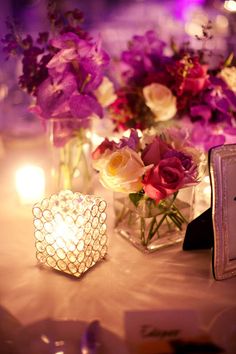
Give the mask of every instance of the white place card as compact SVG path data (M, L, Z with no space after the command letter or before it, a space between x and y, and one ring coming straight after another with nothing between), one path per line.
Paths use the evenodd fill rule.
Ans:
M125 321L126 341L130 351L130 353L141 354L169 354L173 353L173 349L171 346L170 342L186 338L186 339L196 337L200 335L199 322L197 315L193 310L163 310L161 311L141 311L127 312L125 315Z

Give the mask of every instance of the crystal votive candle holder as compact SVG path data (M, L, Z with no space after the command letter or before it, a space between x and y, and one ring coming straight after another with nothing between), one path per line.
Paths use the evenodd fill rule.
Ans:
M60 271L67 273L76 277L80 277L85 272L93 266L106 255L107 251L106 218L105 210L107 205L105 201L100 197L89 195L84 195L78 192L74 193L68 190L64 190L43 200L33 206L33 210L36 245L36 257L40 263Z

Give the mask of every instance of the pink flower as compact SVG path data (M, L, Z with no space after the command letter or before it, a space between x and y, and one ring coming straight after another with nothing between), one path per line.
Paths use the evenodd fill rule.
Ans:
M105 138L103 142L92 152L92 158L93 160L97 160L99 159L105 154L106 150L110 150L110 152L114 150L115 146L115 142L113 141L108 140L110 139Z
M192 117L203 118L203 120L208 121L212 118L212 111L210 107L204 104L198 104L200 105L195 105L191 107L190 108L190 112Z
M147 145L142 154L142 159L144 163L146 166L149 165L153 164L156 166L164 156L165 153L171 150L172 150L170 146L164 142L163 141L160 137L156 136L153 140L152 143Z
M184 173L184 169L180 160L176 157L172 157L161 160L159 164L147 172L143 179L144 189L145 193L151 198L155 200L157 203L171 194L175 192L182 187L183 187L185 174Z
M188 72L183 82L182 87L183 92L191 92L192 94L196 94L203 90L206 86L208 82L208 76L207 72L208 68L206 65L202 65L199 63L197 59L196 59L192 61L192 67L188 68Z

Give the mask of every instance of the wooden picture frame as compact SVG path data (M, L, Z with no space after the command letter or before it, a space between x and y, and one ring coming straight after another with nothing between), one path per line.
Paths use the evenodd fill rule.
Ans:
M214 238L213 257L213 272L215 279L220 280L226 279L236 275L236 144L215 147L210 151L209 158L209 164L212 189L212 217Z

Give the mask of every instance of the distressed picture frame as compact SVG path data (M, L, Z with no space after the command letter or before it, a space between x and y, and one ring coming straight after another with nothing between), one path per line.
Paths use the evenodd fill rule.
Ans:
M209 156L209 161L210 175L212 190L212 218L214 239L213 256L213 274L216 280L221 280L236 276L236 144L231 144L229 145L223 145L211 149Z

